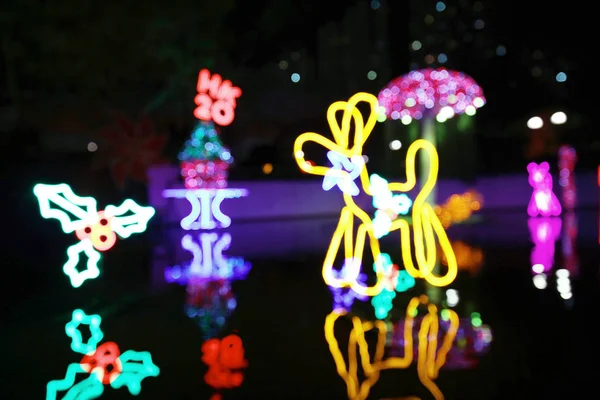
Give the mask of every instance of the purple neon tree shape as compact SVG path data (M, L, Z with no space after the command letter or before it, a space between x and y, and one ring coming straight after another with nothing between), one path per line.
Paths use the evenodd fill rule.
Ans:
M477 109L483 106L486 102L482 89L471 77L462 72L439 68L428 68L413 71L392 80L378 95L378 101L386 117L395 120L400 120L403 124L408 125L414 120L421 121L421 137L437 146L435 126L435 120L442 123L458 114L474 115ZM426 157L420 156L420 169L421 183L429 174L429 161ZM428 199L430 203L435 204L435 193L433 190Z

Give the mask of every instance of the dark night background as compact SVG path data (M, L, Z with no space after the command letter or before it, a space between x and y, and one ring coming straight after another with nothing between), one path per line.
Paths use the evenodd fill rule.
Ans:
M376 93L391 79L417 67L442 66L467 72L483 87L488 103L475 117L469 134L476 149L471 167L445 169L449 176L468 179L473 174L483 175L521 171L526 161L555 157L557 145L566 142L579 148L579 168L595 169L600 149L591 127L594 99L590 79L594 74L590 60L593 51L581 47L592 34L591 15L577 2L555 7L541 1L452 1L439 13L435 1L331 1L325 2L281 0L199 2L186 0L145 2L143 8L134 2L46 2L31 0L9 1L2 11L3 62L0 66L3 161L26 166L34 162L77 162L82 173L105 176L114 150L97 134L114 122L117 113L134 122L147 115L158 133L168 135L167 143L158 155L172 161L193 125L193 98L198 69L205 67L217 72L243 89L234 123L221 132L238 159L231 178L258 179L303 178L290 155L292 139L307 129L327 131L324 115L328 104L361 90ZM531 132L526 126L527 119L537 114L547 119L557 109L568 113L568 123ZM451 132L440 149L442 160L453 165L452 137L457 133ZM267 177L260 170L264 163L274 163L273 173ZM568 81L560 83L554 79L557 73L566 72ZM86 150L90 140L99 146L94 155ZM377 142L375 151L389 152L385 143ZM295 71L303 78L296 84L289 79ZM541 140L537 149L528 151L537 135ZM366 78L369 69L378 73L374 82ZM423 43L418 51L410 49L415 39ZM440 53L446 55L446 63L438 63Z
M6 267L0 297L8 309L2 331L4 368L0 374L0 399L39 399L46 381L59 378L73 357L67 346L63 326L74 304L102 314L108 337L119 339L124 348L153 349L153 355L161 361L161 377L144 380L140 398L208 399L211 393L203 381L199 358L200 332L180 310L186 296L180 287L156 294L147 291L151 258L148 242L158 246L166 235L156 225L106 256L107 272L84 292L73 291L55 267L64 263L64 250L74 239L60 232L57 222L42 221L32 189L34 184L68 182L80 195L92 195L102 204L115 204L127 196L147 203L146 167L159 163L177 163L177 154L197 121L193 115L198 70L208 68L242 89L233 123L220 131L236 160L230 172L230 180L305 180L314 178L300 172L291 151L296 136L307 131L330 134L325 116L328 105L362 91L376 94L394 78L418 68L445 67L466 72L482 86L488 103L469 119L468 129L459 132L456 122L448 122L439 143L441 177L473 182L478 177L520 173L525 178L527 162L547 160L555 168L559 144L573 144L580 157L575 171L596 171L600 158L600 143L595 126L596 15L590 2L447 0L439 12L434 0L155 0L137 1L63 0L5 0L0 8L0 156L5 188L3 263ZM576 308L567 310L552 288L542 294L532 287L529 257L532 245L527 239L515 244L491 243L465 232L487 255L481 274L456 280L470 305L480 311L494 331L492 350L479 369L443 372L438 383L450 399L513 399L588 398L598 374L593 327L598 301L597 208L579 213L581 278L575 282ZM294 254L285 259L256 259L248 281L233 284L240 305L227 326L245 333L247 355L252 361L244 387L227 398L346 398L345 388L324 345L322 316L331 311L331 297L318 272L324 249L316 249L317 255ZM390 136L409 143L410 129L393 120L378 124L366 148L370 171L392 176L407 146L395 154L389 147ZM516 220L527 232L524 210L510 210L484 216L480 229L499 234ZM403 389L429 399L412 372L402 371ZM397 382L388 375L375 394L389 400ZM565 125L550 125L549 116L558 110L568 115ZM106 389L102 399L131 398L127 392ZM527 120L535 115L545 119L543 129L528 129ZM332 232L334 221L319 221L315 233ZM565 83L555 80L560 71L567 75ZM273 164L272 173L263 172L264 164ZM299 83L289 79L293 73L301 74Z

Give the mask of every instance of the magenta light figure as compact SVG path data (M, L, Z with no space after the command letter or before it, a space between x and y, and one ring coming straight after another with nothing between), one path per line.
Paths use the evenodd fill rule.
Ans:
M554 264L555 252L555 244L561 235L562 222L560 218L544 217L546 218L529 218L528 225L530 234L534 247L531 252L531 259L532 271L536 274L548 273L552 268Z
M561 199L563 207L568 210L573 210L576 206L576 202L577 198L574 172L574 168L578 160L576 150L572 147L567 145L563 145L559 147L558 156L558 163L560 179L559 180L559 184L562 188Z
M562 213L562 208L556 196L552 191L553 183L553 179L549 172L550 166L546 161L539 164L532 162L527 167L529 174L529 183L533 188L533 193L527 209L529 216L534 217L541 216L543 217L558 216Z

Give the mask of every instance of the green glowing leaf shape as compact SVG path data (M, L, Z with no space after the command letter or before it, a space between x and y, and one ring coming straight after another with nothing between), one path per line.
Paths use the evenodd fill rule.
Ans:
M130 199L126 199L122 204L117 207L110 205L105 208L105 215L108 217L113 217L111 228L122 238L127 238L135 233L141 233L146 230L148 222L155 214L155 209L149 206L145 207L139 205L134 201Z
M63 184L54 185L38 184L34 187L33 191L38 200L42 217L48 219L53 218L59 220L62 228L65 233L70 233L76 230L84 227L86 223L97 217L97 203L95 199L91 197L82 197L78 196L74 193L69 185Z
M84 239L74 245L70 246L67 250L68 260L63 267L63 271L70 279L71 285L75 288L80 287L85 280L97 278L100 274L98 263L100 261L101 257L100 253L94 249L92 242L88 239ZM77 267L80 261L80 255L82 252L87 256L86 269L79 271Z
M75 380L78 373L88 374L88 372L83 369L79 363L73 363L68 366L66 374L64 379L51 381L47 385L46 400L57 400L58 391L66 391L65 395L60 400L90 400L98 398L102 395L104 388L103 384L97 379L96 375L93 374L86 379L76 384L75 385Z
M72 340L71 345L71 349L77 353L86 354L93 353L96 349L98 344L103 338L103 333L100 327L101 321L101 317L95 314L91 315L86 315L85 312L80 309L73 310L72 320L65 325L65 332ZM88 325L91 333L91 336L87 343L83 343L82 336L80 330L78 329L80 324Z
M115 380L111 382L111 387L118 389L124 386L126 386L132 395L138 395L141 390L141 382L144 378L152 376L155 377L159 375L160 370L152 361L151 354L148 352L138 352L130 350L123 353L119 358L122 364L122 371Z

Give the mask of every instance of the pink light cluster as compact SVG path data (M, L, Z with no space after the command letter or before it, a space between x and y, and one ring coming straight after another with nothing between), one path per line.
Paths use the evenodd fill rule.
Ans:
M533 187L533 192L527 210L529 216L534 217L540 216L545 217L554 216L558 216L562 213L562 208L556 196L552 190L553 186L553 179L549 172L550 166L546 161L539 164L532 162L527 167L529 174L529 184Z
M386 116L393 119L401 119L405 116L418 120L426 116L436 116L443 107L450 106L455 114L462 114L470 107L479 108L485 104L485 99L482 88L469 76L461 72L444 69L435 69L430 68L412 71L391 81L378 95L379 104L384 107Z
M555 254L555 244L561 235L562 222L560 218L529 218L528 225L530 233L534 246L531 252L530 260L535 273L547 272L551 270L554 264Z

